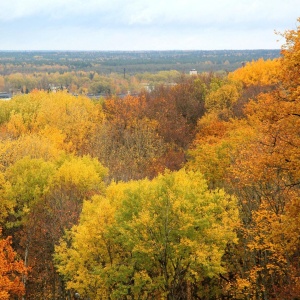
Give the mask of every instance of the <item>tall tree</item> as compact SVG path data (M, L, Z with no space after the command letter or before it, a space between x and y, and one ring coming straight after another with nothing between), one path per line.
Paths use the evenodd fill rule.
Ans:
M91 202L86 202L81 217L80 224L72 229L65 240L56 249L56 258L59 271L68 282L68 287L76 289L83 295L98 299L126 299L127 297L149 299L155 298L172 299L190 299L203 296L204 292L201 288L201 282L206 278L217 278L226 271L223 266L222 259L227 244L236 242L236 236L233 230L237 224L238 214L235 199L231 197L221 190L209 191L201 173L181 171L161 175L151 181L147 180L125 183L113 184L108 188L106 196L93 198ZM213 295L218 291L211 291Z
M300 119L298 113L300 109L299 94L299 67L298 63L300 55L300 26L295 30L287 31L284 35L287 41L282 50L282 56L276 78L280 83L274 91L259 95L256 101L252 101L247 105L246 112L249 122L256 132L256 137L251 143L241 149L232 167L232 183L235 187L236 193L241 200L245 225L245 243L249 250L248 255L249 259L244 261L244 272L238 275L245 287L240 288L240 293L248 293L248 297L283 299L293 299L300 296L297 272L299 272L299 243L294 243L292 249L289 241L295 240L292 236L297 235L297 231L292 231L288 233L284 226L293 227L296 220L295 215L300 194L299 186L300 178L299 160L300 150L300 141L299 137Z

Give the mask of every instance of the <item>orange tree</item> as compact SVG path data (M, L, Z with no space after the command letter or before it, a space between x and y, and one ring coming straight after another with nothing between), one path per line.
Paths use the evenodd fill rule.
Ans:
M0 299L2 300L11 299L11 297L18 297L22 296L25 292L24 286L22 282L22 276L26 273L26 269L24 265L23 261L17 259L17 256L13 249L11 245L12 243L11 237L10 237L0 239Z
M240 81L243 71L246 75L243 90L251 85L266 93L254 94L253 100L248 103L244 112L245 119L221 121L220 116L211 114L207 115L198 122L199 132L195 141L193 149L189 152L192 158L189 163L189 167L202 171L212 187L224 187L238 198L242 223L239 233L239 244L228 250L226 254L226 260L230 267L225 279L229 295L235 299L294 299L300 295L299 280L299 263L300 255L298 223L300 186L300 140L299 136L300 120L300 91L299 87L300 79L300 28L283 33L287 41L282 50L282 57L276 62L265 64L261 61L256 64L263 66L264 70L257 69L254 62L237 73ZM268 75L267 69L273 70ZM245 81L252 78L253 82ZM263 88L272 85L272 88ZM261 74L254 72L260 70Z
M298 276L299 272L300 248L296 237L299 233L296 229L299 198L300 194L300 140L299 136L300 120L300 68L299 64L300 56L300 26L295 30L289 30L282 35L286 38L286 43L281 52L280 67L277 71L278 86L274 91L259 95L256 100L249 103L246 108L246 113L249 124L255 129L256 137L248 147L242 147L236 157L231 169L231 183L240 200L244 218L245 248L248 254L243 263L244 269L237 276L237 287L236 298L246 294L250 297L264 299L293 299L300 296L299 281Z

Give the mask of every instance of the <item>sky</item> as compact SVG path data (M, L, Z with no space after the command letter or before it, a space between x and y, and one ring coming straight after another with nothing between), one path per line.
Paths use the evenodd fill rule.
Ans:
M298 0L147 0L0 0L0 33L1 39L0 50L150 50L222 50L261 49L279 49L285 42L283 38L274 33L297 28L297 19L300 15L300 4Z

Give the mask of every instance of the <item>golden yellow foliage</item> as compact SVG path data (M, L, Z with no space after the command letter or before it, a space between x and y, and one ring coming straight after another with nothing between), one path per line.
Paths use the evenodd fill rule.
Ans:
M104 299L108 294L111 299L119 299L128 295L133 295L134 299L145 298L152 293L157 298L166 299L168 294L178 298L181 294L181 284L188 283L195 288L194 293L197 294L197 287L205 277L212 278L225 271L221 260L228 243L236 243L234 228L238 225L238 215L235 199L226 194L223 190L209 191L201 173L182 171L161 175L151 181L147 180L113 184L108 188L105 197L94 197L91 202L85 202L79 225L75 227L71 231L56 249L56 258L59 272L68 280L68 288L74 288L84 295L96 299Z
M258 85L274 85L278 83L280 79L279 80L279 75L281 67L281 60L277 59L269 60L259 59L256 61L248 62L244 67L240 68L233 72L228 75L228 78L234 81L238 81L242 82L245 86Z
M56 93L48 93L41 91L35 91L27 95L17 96L11 100L11 114L10 119L7 124L7 131L15 138L32 133L40 133L48 135L59 147L64 147L64 150L81 154L86 154L90 146L92 136L95 132L98 122L102 122L103 116L100 106L95 104L86 97L75 97L64 92Z

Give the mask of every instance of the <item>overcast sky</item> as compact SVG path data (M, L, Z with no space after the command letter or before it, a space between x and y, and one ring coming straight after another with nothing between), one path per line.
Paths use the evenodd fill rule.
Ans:
M276 30L282 32L288 29L296 29L297 19L300 15L300 5L299 0L3 0L2 0L0 0L0 33L1 39L0 50L198 50L231 49L279 49L285 41L273 32Z

